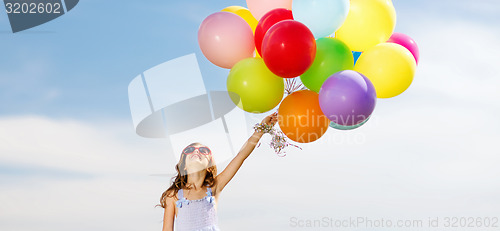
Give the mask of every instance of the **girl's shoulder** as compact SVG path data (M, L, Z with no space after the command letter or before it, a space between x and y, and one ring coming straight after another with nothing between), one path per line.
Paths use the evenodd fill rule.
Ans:
M175 205L177 201L178 200L176 194L169 190L167 190L162 197L160 201L160 205L164 208L167 209L167 207L175 207Z
M177 200L175 197L165 197L164 200L165 210L168 207L175 208L176 206L175 207Z
M174 200L178 200L178 192L176 191L179 191L174 189L170 189L166 191L166 195L165 199L169 199L169 198Z

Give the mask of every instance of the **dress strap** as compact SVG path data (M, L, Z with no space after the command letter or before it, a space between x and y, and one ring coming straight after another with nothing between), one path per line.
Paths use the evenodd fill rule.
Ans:
M179 189L178 194L178 199L182 199L184 197L183 194L183 189Z
M185 198L184 198L183 194L183 190L181 188L178 192L178 200L176 201L176 205L177 207L182 208L183 203L185 203L185 204L189 205L190 202Z
M212 189L208 187L207 188L207 193L206 191L207 196L205 198L209 203L213 203L215 199L212 195Z

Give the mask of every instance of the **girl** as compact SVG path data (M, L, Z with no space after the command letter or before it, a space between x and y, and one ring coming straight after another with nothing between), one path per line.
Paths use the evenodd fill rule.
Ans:
M237 172L245 159L249 156L264 133L262 130L256 130L243 146L239 152L221 173L217 176L217 170L213 160L211 151L208 147L198 143L191 144L183 150L179 162L176 166L177 175L174 180L172 185L162 194L160 201L160 205L164 210L163 231L172 231L174 228L174 219L177 231L219 231L217 221L216 206L220 193ZM261 125L269 126L273 127L277 120L277 113L274 113L263 119Z

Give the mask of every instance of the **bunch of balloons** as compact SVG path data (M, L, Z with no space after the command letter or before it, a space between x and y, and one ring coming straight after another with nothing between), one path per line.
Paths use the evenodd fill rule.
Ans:
M227 80L227 90L240 96L232 101L242 109L252 113L261 113L269 111L279 105L278 124L285 135L296 142L305 143L312 142L318 139L331 127L342 130L350 130L361 126L367 122L373 112L377 98L389 98L399 95L407 89L413 80L419 57L418 47L413 39L403 33L394 33L396 21L396 13L391 0L292 0L246 0L248 8L238 6L231 6L210 15L201 24L198 34L199 45L206 58L219 67L231 69ZM285 98L285 82L294 78L300 79L305 88L288 94Z

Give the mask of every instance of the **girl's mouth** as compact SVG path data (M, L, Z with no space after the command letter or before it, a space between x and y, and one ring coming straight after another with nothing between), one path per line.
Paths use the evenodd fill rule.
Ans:
M201 159L201 155L197 154L192 154L190 158L192 158L190 159L194 158L195 155L198 159Z

